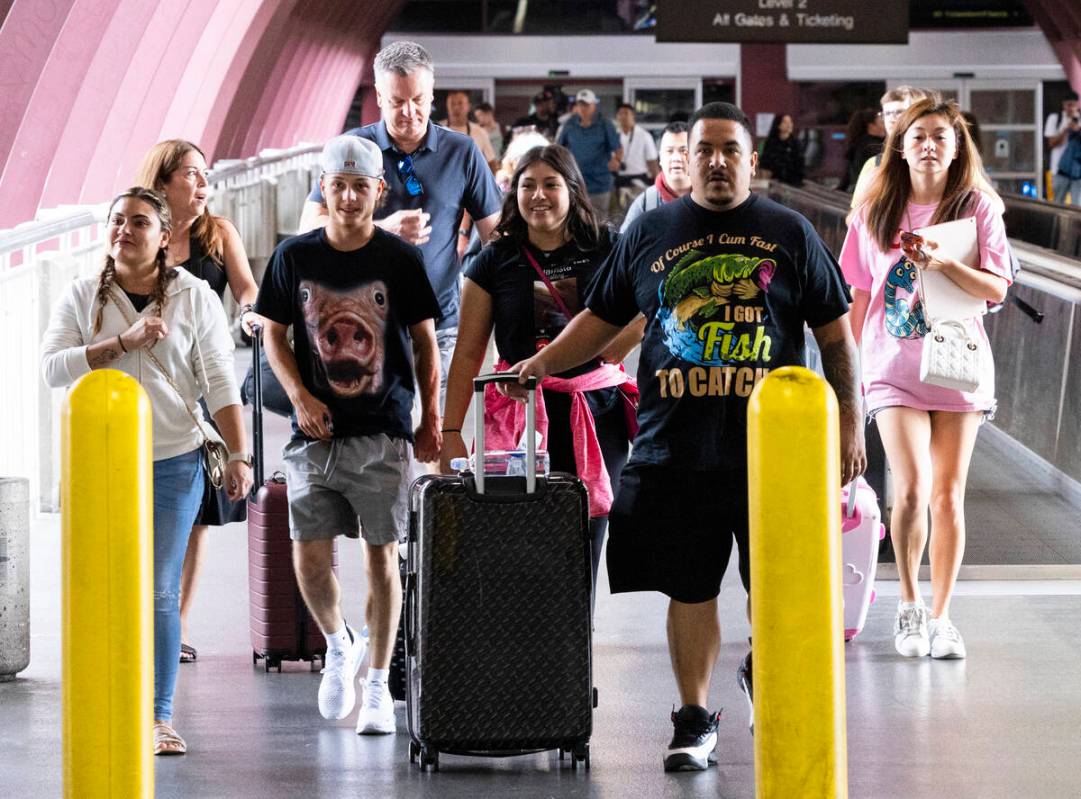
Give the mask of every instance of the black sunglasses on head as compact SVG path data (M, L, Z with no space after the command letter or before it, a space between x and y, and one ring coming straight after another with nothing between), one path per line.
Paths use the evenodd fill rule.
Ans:
M415 173L413 160L411 155L405 155L397 161L397 170L404 183L406 189L409 195L415 197L424 193L423 187L419 179Z

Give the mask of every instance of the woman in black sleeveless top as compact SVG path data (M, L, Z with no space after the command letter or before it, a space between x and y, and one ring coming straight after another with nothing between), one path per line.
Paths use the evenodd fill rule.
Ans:
M167 198L173 221L172 238L167 255L167 266L183 268L206 281L221 299L227 285L241 308L241 322L247 334L258 318L252 311L258 292L239 233L230 220L212 215L207 206L209 189L205 156L195 144L181 140L167 140L157 144L145 156L137 176L137 184L158 190ZM201 565L208 526L244 520L246 516L246 501L231 502L224 492L213 489L207 480L207 490L190 536L182 572L180 609L182 632L181 663L196 660L196 650L188 642L188 615L193 603L194 591ZM251 464L251 453L230 453L230 459L244 460ZM201 400L204 418L213 423L205 403Z

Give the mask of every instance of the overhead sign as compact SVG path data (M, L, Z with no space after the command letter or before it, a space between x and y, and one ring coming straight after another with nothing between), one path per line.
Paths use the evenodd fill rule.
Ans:
M1005 27L1029 27L1033 25L1033 19L1023 0L910 0L910 25L914 28L954 28Z
M908 43L909 3L898 0L871 3L867 0L656 0L656 41L661 42L764 42L787 43Z

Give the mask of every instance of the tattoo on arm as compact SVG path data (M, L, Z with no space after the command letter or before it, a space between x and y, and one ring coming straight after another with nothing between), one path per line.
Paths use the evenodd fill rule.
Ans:
M122 353L110 347L103 350L97 353L93 354L88 353L87 361L92 369L97 369L105 366L119 358Z
M824 374L836 394L841 413L860 415L861 409L858 376L858 358L856 350L844 340L837 340L826 344L820 348Z

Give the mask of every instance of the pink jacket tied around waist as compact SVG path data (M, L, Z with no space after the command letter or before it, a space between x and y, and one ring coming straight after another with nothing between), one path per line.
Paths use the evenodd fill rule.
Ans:
M595 517L608 515L613 499L611 480L604 463L592 412L582 392L618 386L628 401L637 404L638 390L635 381L619 366L607 363L589 372L572 378L545 377L539 387L571 395L570 421L577 475L586 486L589 500L589 516ZM525 405L499 393L494 383L485 387L485 430L486 446L493 450L512 450L516 448L525 430ZM542 394L539 390L536 396L536 427L541 436L540 449L547 449L548 420ZM501 360L496 365L496 371L507 371L511 364Z

